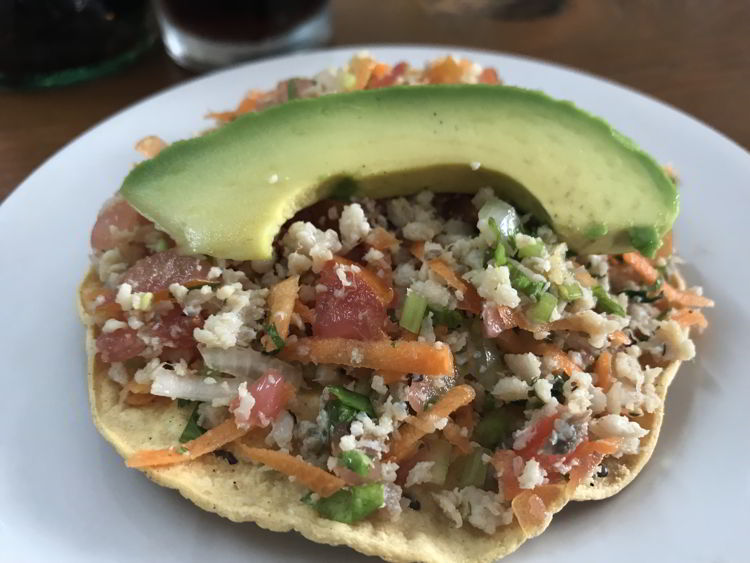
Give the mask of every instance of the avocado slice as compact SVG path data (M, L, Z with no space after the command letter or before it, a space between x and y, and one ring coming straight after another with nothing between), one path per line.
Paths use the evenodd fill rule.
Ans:
M297 100L243 117L202 137L178 142L133 169L123 183L121 194L140 212L168 233L185 251L238 260L271 258L273 240L282 224L299 210L343 188L374 198L411 194L425 188L445 192L473 192L490 184L501 196L549 223L573 250L582 253L617 253L635 249L651 255L679 212L676 188L655 161L603 121L584 112L568 102L555 100L540 92L505 86L483 85L437 85L396 87Z

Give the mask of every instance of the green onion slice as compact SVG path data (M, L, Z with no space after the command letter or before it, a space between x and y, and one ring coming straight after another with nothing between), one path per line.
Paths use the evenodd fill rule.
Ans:
M592 292L597 299L597 306L601 311L619 316L625 316L625 311L622 306L618 303L606 292L602 286L598 285L592 288Z
M530 308L529 313L531 320L537 323L542 323L547 322L550 320L553 311L557 305L558 301L556 297L550 293L544 293L539 296L537 303Z
M409 292L406 297L399 325L406 330L415 334L420 332L422 321L427 309L427 302L426 298L419 294L414 292Z
M342 386L329 386L325 388L334 396L346 406L356 410L357 411L366 413L370 416L375 416L375 411L369 398L362 394L351 391Z

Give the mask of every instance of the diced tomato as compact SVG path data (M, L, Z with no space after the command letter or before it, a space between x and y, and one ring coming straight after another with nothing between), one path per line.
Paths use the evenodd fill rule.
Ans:
M96 340L96 347L101 356L102 360L109 363L116 362L121 362L134 357L144 350L145 344L137 335L136 331L130 328L122 328L113 332L107 333L101 333Z
M405 62L400 62L387 74L381 78L372 75L367 85L367 89L374 89L386 87L394 85L399 78L405 73L408 68L408 64Z
M514 310L509 307L496 305L485 302L482 309L483 333L486 338L495 338L500 335L503 331L514 328L518 325L518 318Z
M133 231L139 226L148 223L147 219L139 214L128 202L123 199L118 199L100 211L91 234L91 246L96 250L107 250L115 247L118 242L113 232L113 228L119 231Z
M254 426L268 426L280 413L294 394L294 388L284 380L283 376L274 372L269 372L251 385L248 390L255 400L253 407L247 420L237 420L237 424L248 423ZM235 398L230 405L230 411L234 412L240 404L239 398Z
M192 256L179 255L175 250L168 250L141 259L127 270L123 279L132 286L133 292L153 292L166 291L173 282L184 285L196 285L202 282L207 282L210 266L207 262Z
M145 331L150 335L159 338L163 346L171 348L182 348L186 349L196 347L196 342L193 336L194 329L202 327L203 323L203 319L199 317L192 317L184 315L179 307L175 307L165 314L159 317L146 327Z
M334 337L369 340L385 338L384 327L387 316L385 308L376 294L362 278L354 272L350 271L345 272L348 285L345 287L336 273L337 262L331 260L326 263L320 274L319 283L326 287L326 291L317 294L313 332L315 336L327 338Z

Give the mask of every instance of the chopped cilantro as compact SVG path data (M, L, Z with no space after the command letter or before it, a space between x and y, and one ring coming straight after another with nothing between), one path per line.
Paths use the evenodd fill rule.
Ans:
M284 348L285 342L283 338L279 334L275 326L271 322L265 328L266 333L270 338L276 348L274 352L279 352Z
M463 318L460 312L456 310L452 310L445 308L437 308L429 307L430 312L431 310L433 323L437 325L443 325L451 329L456 329L461 325Z
M179 442L182 443L188 442L196 438L205 433L205 429L198 425L198 411L199 403L196 402L194 408L182 433L179 438Z

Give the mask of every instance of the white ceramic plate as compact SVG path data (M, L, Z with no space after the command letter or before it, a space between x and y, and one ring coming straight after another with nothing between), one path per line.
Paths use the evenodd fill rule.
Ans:
M136 471L126 469L120 457L97 434L90 419L85 380L84 332L73 309L76 285L88 266L89 233L101 203L115 191L137 156L131 148L137 139L155 133L172 142L211 125L201 117L208 111L233 107L250 87L267 88L286 77L312 74L321 68L344 63L355 50L339 49L270 60L224 71L180 85L119 113L70 143L37 170L0 206L0 293L3 313L0 325L0 355L3 397L0 436L0 561L138 562L275 561L367 560L347 549L315 545L296 534L274 534L250 524L238 525L202 511L169 490L155 486ZM520 58L455 48L449 51L497 68L506 83L545 90L604 117L665 163L673 163L682 176L682 212L675 229L679 252L688 262L683 273L718 303L709 313L710 331L697 339L698 359L682 367L668 398L666 424L652 461L632 485L609 501L569 505L542 536L529 542L508 560L517 562L534 561L631 563L635 561L747 561L746 527L750 521L750 445L746 428L750 382L746 359L750 313L748 241L750 237L750 155L714 130L663 104L628 89L568 69ZM450 50L446 48L374 47L369 50L387 62L406 59L416 65Z

